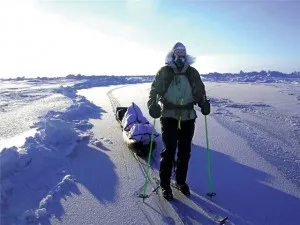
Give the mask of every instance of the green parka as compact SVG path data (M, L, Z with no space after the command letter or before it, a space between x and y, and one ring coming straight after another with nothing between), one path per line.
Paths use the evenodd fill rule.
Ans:
M154 104L159 101L162 103L162 117L169 117L177 119L184 120L194 119L197 117L196 113L194 109L194 105L197 104L202 105L206 99L206 95L205 86L202 81L200 75L197 70L193 67L186 63L181 71L178 70L174 63L170 63L170 64L163 67L158 71L152 84L149 95L149 100L147 104L149 109L151 104Z

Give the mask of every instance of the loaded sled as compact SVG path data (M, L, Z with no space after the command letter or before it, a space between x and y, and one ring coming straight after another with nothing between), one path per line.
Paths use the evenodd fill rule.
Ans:
M116 107L115 113L116 119L120 124L122 129L123 137L124 141L127 145L130 150L134 152L139 156L143 158L147 157L149 153L150 149L151 134L153 129L153 127L149 122L143 115L139 107L133 102L129 107ZM159 135L154 131L154 136L153 140L152 149L155 149L156 145L155 137Z

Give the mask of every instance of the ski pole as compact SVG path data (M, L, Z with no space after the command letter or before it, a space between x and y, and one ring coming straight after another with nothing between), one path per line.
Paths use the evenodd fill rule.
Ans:
M146 173L144 188L144 190L143 194L140 194L140 197L143 198L143 203L146 197L147 198L150 196L146 195L147 186L149 181L149 174L150 162L152 151L154 135L156 119L154 119L153 126L151 134L150 144L150 148L148 158Z
M209 192L206 194L211 197L216 195L217 194L213 192L213 187L211 171L211 157L209 148L208 135L208 128L207 121L207 117L205 114L205 122L206 138L207 155L207 166L208 174L209 188Z

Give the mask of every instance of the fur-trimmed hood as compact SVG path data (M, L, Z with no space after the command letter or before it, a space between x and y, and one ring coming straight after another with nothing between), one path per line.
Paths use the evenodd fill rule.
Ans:
M174 72L185 72L188 67L196 61L195 57L193 57L187 54L185 57L185 64L182 70L183 71L178 71L176 65L174 61L173 55L173 51L170 51L167 55L165 59L165 64L173 68Z

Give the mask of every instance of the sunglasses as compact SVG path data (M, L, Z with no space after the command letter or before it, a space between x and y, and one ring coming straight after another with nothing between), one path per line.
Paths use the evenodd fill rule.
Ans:
M186 51L183 49L178 49L174 50L174 55L177 56L185 56L186 55Z

